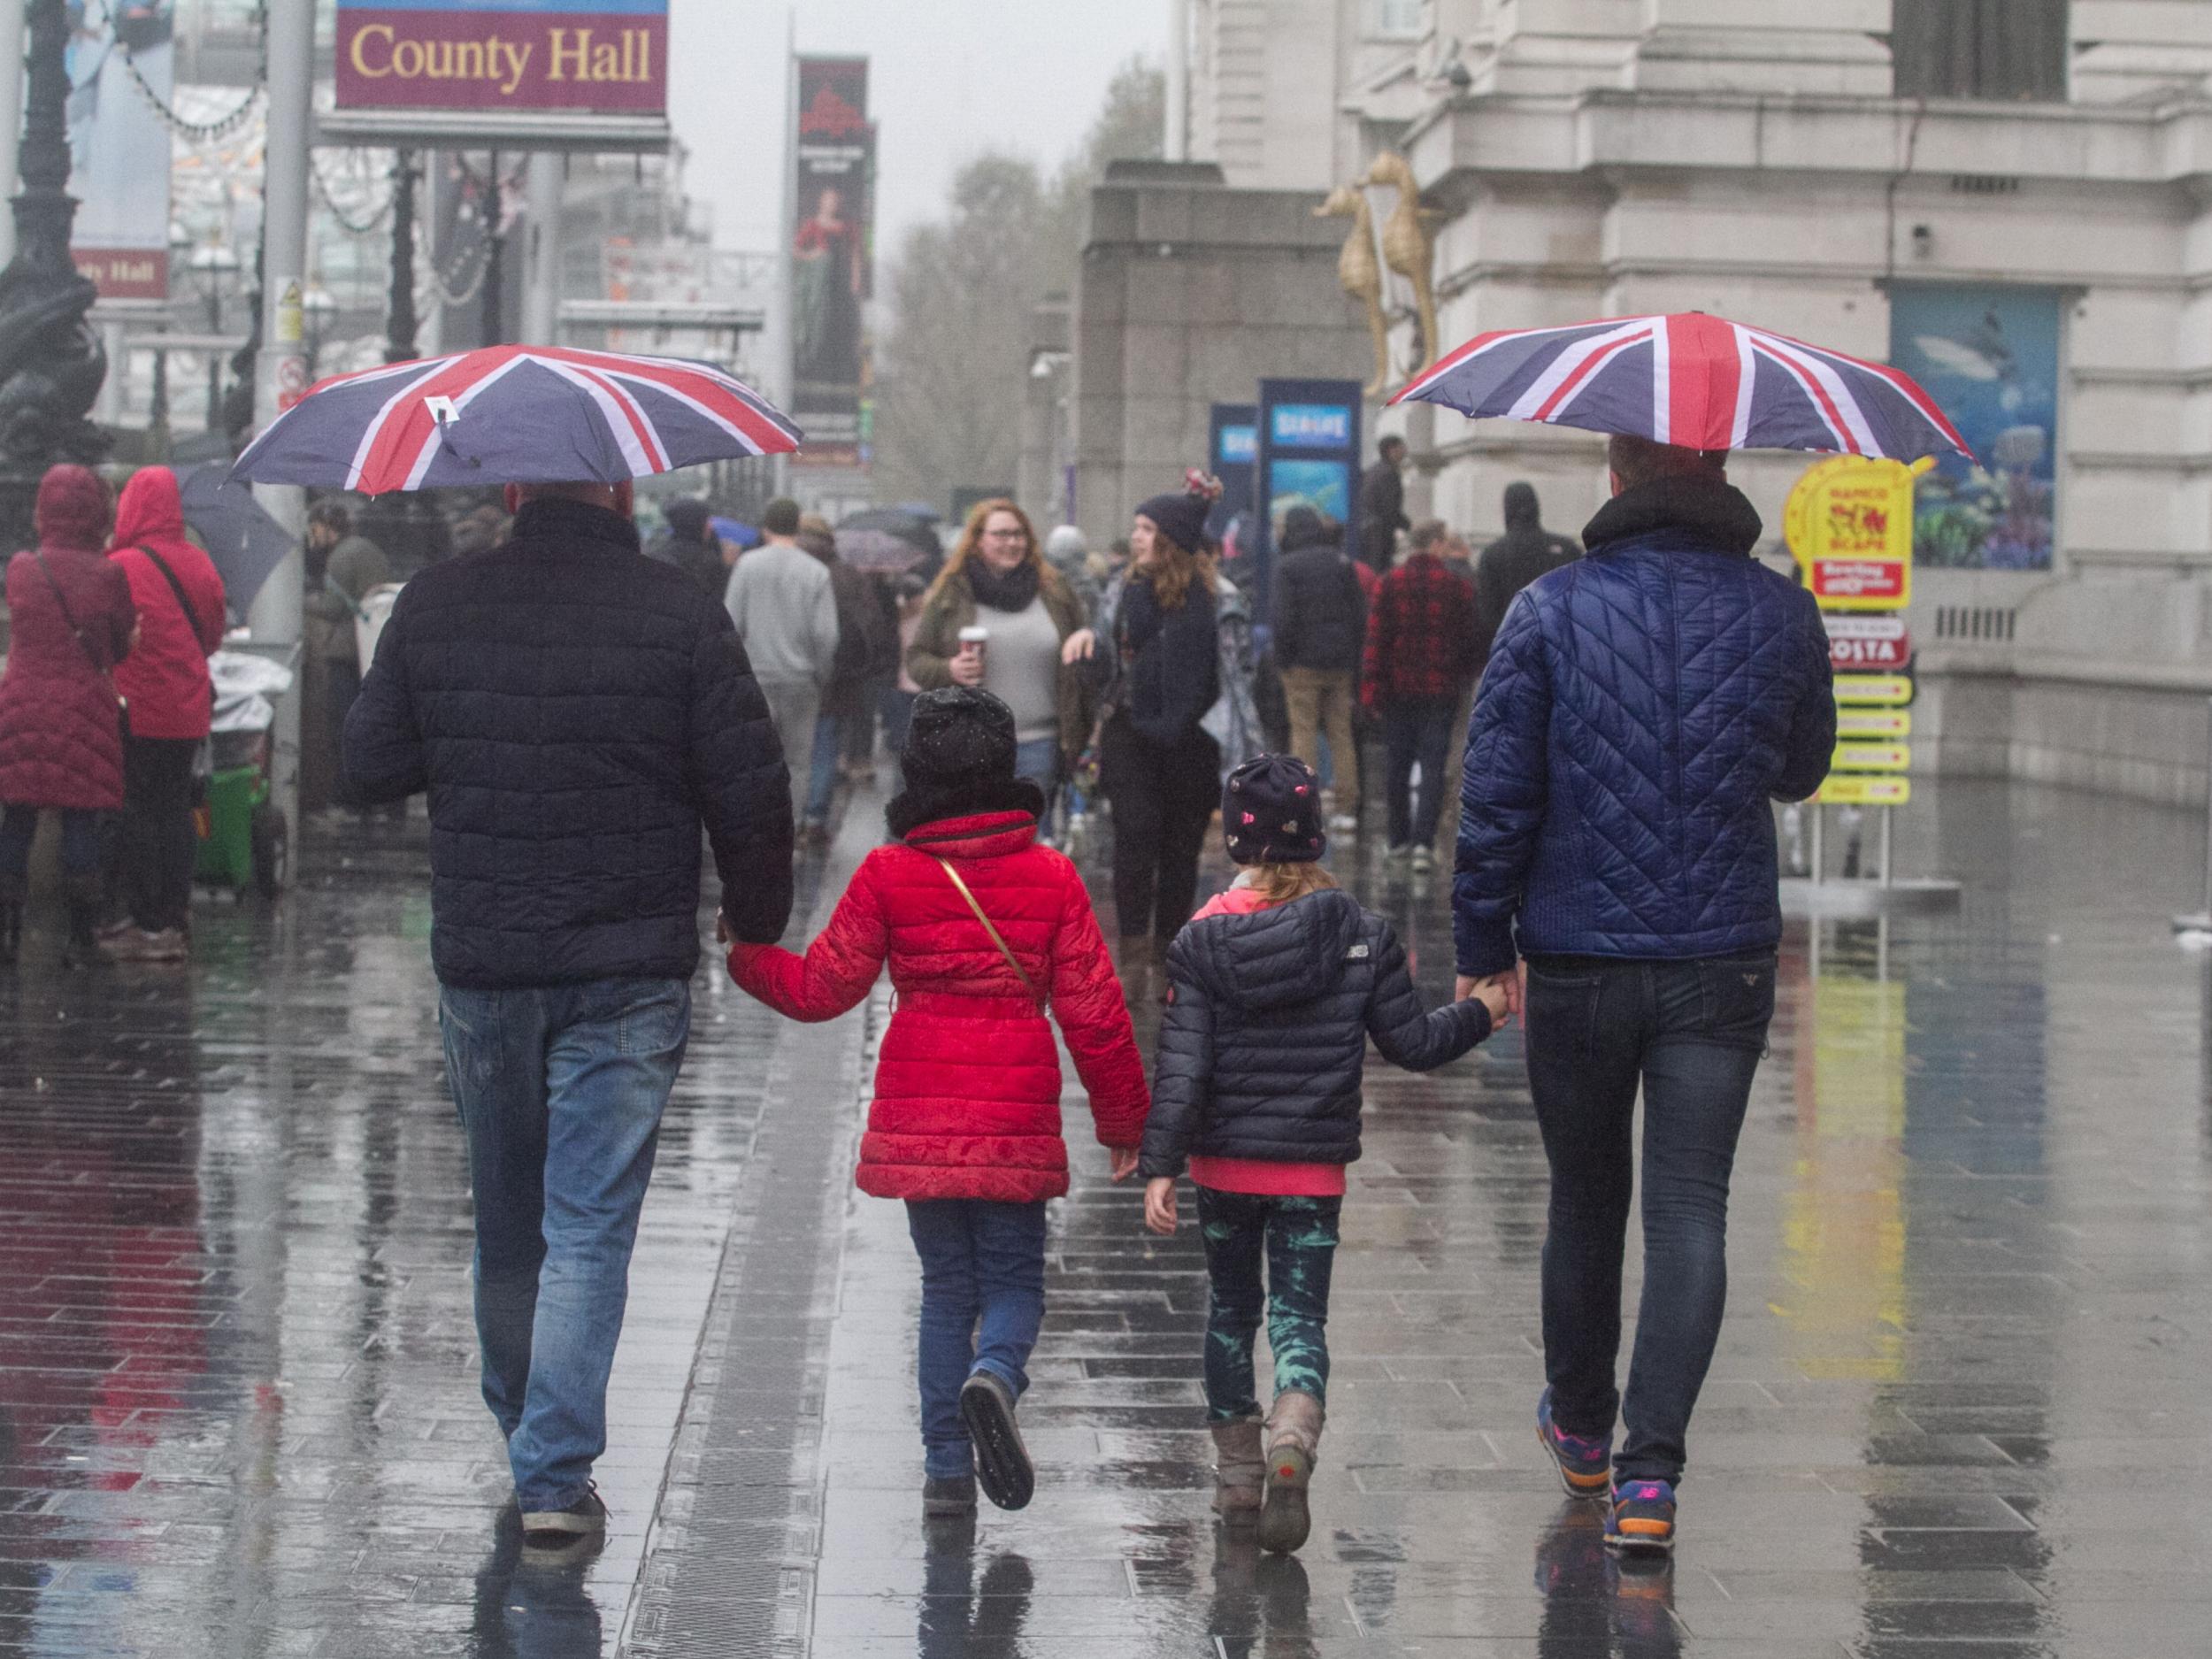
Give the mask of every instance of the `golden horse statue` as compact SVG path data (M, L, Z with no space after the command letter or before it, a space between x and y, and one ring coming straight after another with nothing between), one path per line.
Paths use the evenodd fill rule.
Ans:
M1339 279L1343 290L1363 303L1373 342L1375 365L1373 378L1365 389L1368 396L1378 396L1386 389L1391 378L1387 345L1387 324L1382 306L1383 278L1377 255L1371 211L1361 186L1350 183L1335 188L1312 215L1317 218L1346 217L1355 221L1340 253Z
M1391 270L1408 279L1414 289L1420 337L1414 357L1415 369L1425 365L1438 353L1439 341L1433 277L1434 228L1447 215L1421 207L1419 188L1408 161L1394 152L1384 151L1375 158L1364 183L1372 186L1393 186L1396 190L1396 201L1381 230L1382 256Z

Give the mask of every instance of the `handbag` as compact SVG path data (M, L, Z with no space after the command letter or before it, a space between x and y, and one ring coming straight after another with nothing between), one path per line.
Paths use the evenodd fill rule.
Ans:
M1047 1001L953 864L945 859L938 858L938 862L982 926L996 948L1020 980L1040 1018L1047 1015Z
M83 631L77 624L60 584L53 575L42 549L34 549L32 552L55 597L65 623L114 699L117 713L119 736L125 743L129 741L131 731L127 700L115 690L111 664L104 664Z
M149 545L134 543L134 549L145 556L164 577L188 622L196 642L203 636L199 616L171 566ZM203 738L195 751L191 772L192 804L196 809L204 804L211 780L212 766L211 737ZM209 694L211 718L215 703L215 690L211 681Z

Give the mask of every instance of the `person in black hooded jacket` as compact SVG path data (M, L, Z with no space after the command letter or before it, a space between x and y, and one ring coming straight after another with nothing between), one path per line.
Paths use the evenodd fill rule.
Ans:
M1321 735L1326 733L1334 775L1335 812L1328 826L1334 834L1356 833L1361 798L1357 747L1354 729L1367 620L1365 595L1338 533L1332 534L1314 509L1300 505L1286 513L1275 583L1274 656L1283 680L1292 752L1319 770Z
M1139 1171L1147 1179L1146 1225L1166 1235L1176 1228L1175 1179L1189 1163L1212 1287L1204 1356L1209 1424L1217 1446L1217 1511L1231 1522L1259 1516L1261 1544L1275 1551L1296 1549L1310 1530L1306 1490L1322 1426L1329 1360L1323 1333L1347 1165L1359 1157L1363 1074L1368 1038L1394 1064L1425 1071L1459 1057L1486 1038L1506 1006L1502 991L1425 1011L1393 928L1339 888L1317 863L1326 849L1317 774L1295 757L1263 754L1233 772L1221 800L1225 846L1246 872L1180 932L1168 955L1169 992ZM1251 1355L1264 1302L1275 1363L1274 1400L1263 1426L1259 1417Z

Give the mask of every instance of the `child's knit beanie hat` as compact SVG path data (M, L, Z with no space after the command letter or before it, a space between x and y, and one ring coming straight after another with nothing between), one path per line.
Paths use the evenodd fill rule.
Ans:
M1258 756L1233 770L1224 790L1222 817L1227 850L1239 865L1319 861L1326 849L1319 780L1311 767L1294 756L1270 753Z

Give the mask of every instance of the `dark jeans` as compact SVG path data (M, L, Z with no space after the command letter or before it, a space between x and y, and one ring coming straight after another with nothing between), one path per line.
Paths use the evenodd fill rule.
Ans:
M1333 1257L1338 1242L1341 1197L1263 1196L1225 1193L1199 1187L1197 1210L1211 1287L1203 1367L1210 1421L1225 1422L1258 1414L1253 1360L1255 1339L1264 1310L1275 1365L1274 1393L1302 1392L1325 1402L1329 1365L1325 1331Z
M127 741L124 753L125 803L119 827L120 895L134 924L149 933L183 928L188 925L192 875L197 848L192 813L192 764L199 746L197 741L133 737Z
M691 990L684 980L613 979L548 987L490 990L443 987L440 1010L449 1079L465 1132L475 1214L475 1304L484 1397L506 1438L517 1497L525 1512L565 1507L582 1496L606 1439L606 1389L626 1303L628 1268L664 1110L688 1043Z
M917 1366L927 1475L951 1479L973 1473L972 1445L959 1410L959 1390L975 1371L990 1371L1019 1397L1028 1386L1025 1366L1042 1323L1047 1204L953 1199L908 1202L910 1229L922 1267L922 1294Z
M1435 841L1448 782L1456 698L1415 699L1385 704L1383 716L1388 754L1388 841L1394 849L1432 846ZM1413 799L1412 772L1417 759L1421 778L1417 801Z
M1526 1050L1532 1097L1553 1178L1542 1263L1542 1316L1547 1368L1559 1425L1576 1435L1608 1437L1618 1414L1627 1429L1616 1478L1678 1481L1685 1465L1686 1429L1717 1341L1726 1298L1725 1219L1733 1156L1775 1005L1776 956L1771 953L1728 959L1656 961L1574 957L1532 957L1529 964ZM1644 1286L1624 1402L1616 1387L1625 1231L1635 1175L1633 1122L1640 1086L1644 1102L1642 1164Z
M344 731L347 717L360 691L363 672L357 664L349 660L333 660L326 663L326 740L331 757L332 804L357 809L367 803L347 780L343 766Z
M101 814L91 810L62 810L61 864L65 875L89 879L98 877L101 863ZM9 804L0 810L0 877L19 883L26 878L41 808L28 804Z
M1125 715L1117 715L1104 728L1102 739L1102 782L1113 818L1113 884L1119 933L1127 938L1153 933L1164 945L1187 924L1195 908L1198 865L1209 825L1220 799L1219 745L1200 728L1171 746L1156 746L1141 735Z
M827 821L840 775L841 748L844 724L849 718L823 711L817 716L809 764L809 787L802 822L820 826Z

